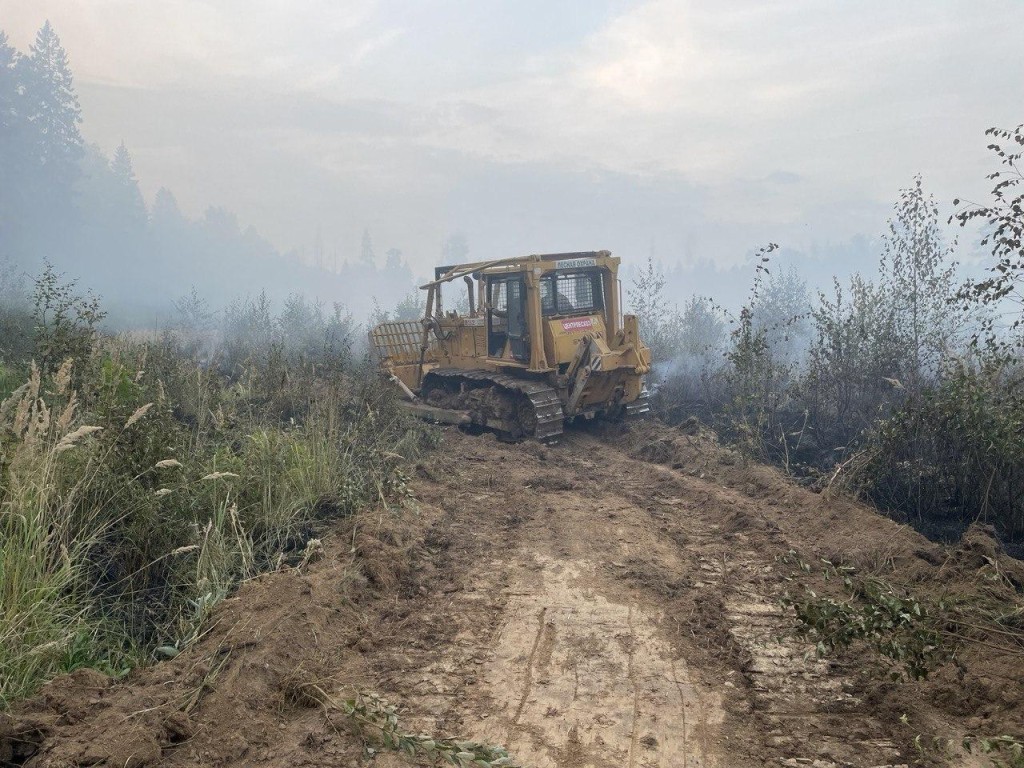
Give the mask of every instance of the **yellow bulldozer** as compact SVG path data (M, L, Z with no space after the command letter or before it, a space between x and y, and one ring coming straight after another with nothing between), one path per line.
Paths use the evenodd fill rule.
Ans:
M565 420L638 415L650 411L643 377L650 371L650 350L639 338L637 316L621 314L621 286L617 277L620 260L606 251L536 255L435 268L435 279L425 285L426 306L423 319L384 323L370 330L371 347L385 376L402 391L411 408L423 416L440 422L484 427L511 439L530 437L550 442L562 433ZM444 299L461 307L445 311Z

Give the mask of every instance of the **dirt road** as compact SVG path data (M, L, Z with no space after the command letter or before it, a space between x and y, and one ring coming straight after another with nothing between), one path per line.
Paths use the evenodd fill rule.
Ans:
M811 560L826 557L923 585L950 579L948 552L859 505L802 490L765 467L749 466L709 437L650 425L621 434L569 433L559 446L510 445L449 430L440 449L417 467L415 499L399 517L380 509L339 525L325 536L326 556L321 562L257 578L224 604L211 631L190 651L116 685L89 671L64 678L0 725L0 762L41 766L96 765L339 766L367 764L362 743L341 714L324 710L295 692L372 690L401 706L406 729L506 745L520 765L541 768L804 766L984 765L961 749L934 741L1019 724L1020 680L964 653L962 670L939 674L927 683L893 683L873 673L863 654L842 661L822 660L791 632L794 621L778 601L795 584L787 552ZM416 764L394 754L380 754L375 766Z

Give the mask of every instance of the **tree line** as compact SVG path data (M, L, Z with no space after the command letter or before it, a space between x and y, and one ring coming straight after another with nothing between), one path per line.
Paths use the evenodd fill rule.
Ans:
M242 226L232 211L212 205L197 220L184 215L172 191L162 187L148 206L140 189L131 153L123 141L109 157L98 147L85 141L80 130L83 117L68 56L50 22L44 24L26 53L18 52L0 30L0 212L0 271L39 276L47 263L104 296L104 304L123 321L135 325L153 323L158 310L166 315L175 297L189 295L193 287L210 302L221 306L233 299L261 294L264 290L278 303L296 291L332 303L339 300L358 312L369 311L372 296L387 304L397 301L414 286L413 275L401 251L390 247L379 259L368 231L353 249L352 258L329 269L325 263L307 264L298 251L280 252L251 226Z
M1024 282L1024 179L1021 174L1024 125L1013 129L989 129L989 148L998 164L988 178L994 183L987 203L954 202L955 214L944 221L920 177L900 193L880 244L875 274L857 274L813 295L796 271L777 269L773 261L778 246L770 243L757 254L749 297L737 314L729 312L707 297L691 297L680 309L666 292L664 274L652 258L634 281L629 295L654 354L656 402L662 417L676 423L695 418L709 424L757 458L775 462L809 486L846 488L933 536L954 537L975 519L994 524L1007 541L1024 544L1024 401L1021 362L1024 334L1021 287ZM955 233L961 230L989 250L987 273L979 280L958 279Z

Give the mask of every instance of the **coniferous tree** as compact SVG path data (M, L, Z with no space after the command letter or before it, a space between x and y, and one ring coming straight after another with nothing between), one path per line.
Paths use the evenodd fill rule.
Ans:
M9 43L6 34L0 29L0 149L0 163L4 163L4 167L14 156L16 134L22 114L20 99L21 94L18 82L18 66L20 55Z
M16 67L20 56L16 49L10 45L6 33L0 30L0 130L5 131L9 129L17 112L15 105L15 99L18 94L16 75Z
M23 85L26 102L26 116L31 128L27 155L31 168L31 180L25 191L34 213L28 224L33 227L40 241L44 242L67 226L72 219L73 185L80 172L78 164L84 153L82 138L78 127L81 120L81 112L67 56L54 29L47 21L37 34L28 57L21 60L18 68L24 72Z
M24 180L24 168L20 161L24 155L23 143L24 139L22 96L19 86L19 53L9 43L5 33L0 30L0 177L3 181L0 185L0 249L7 250L11 247L9 226L20 217L16 207Z
M469 247L465 235L459 231L449 236L444 242L442 246L442 259L444 264L451 265L459 264L465 262L469 254Z
M38 146L39 159L42 163L57 166L64 171L82 156L82 139L78 126L81 121L81 112L67 55L48 20L37 34L28 59L30 115L40 142Z
M390 248L386 253L385 270L392 271L396 271L402 269L402 250L395 248Z
M375 262L375 255L372 240L368 229L364 229L362 237L360 258L362 263L373 266Z
M110 165L118 191L118 206L129 225L140 226L144 225L146 217L145 205L136 179L131 156L123 140L116 150Z
M184 229L185 219L172 192L165 187L161 187L155 195L152 208L152 224L163 232Z

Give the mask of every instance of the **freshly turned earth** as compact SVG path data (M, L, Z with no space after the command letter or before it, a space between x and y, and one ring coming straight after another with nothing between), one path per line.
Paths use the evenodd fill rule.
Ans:
M771 469L747 463L708 434L643 423L624 429L569 430L558 445L509 444L448 429L441 447L416 465L414 499L397 512L379 509L336 524L324 534L325 557L300 569L287 569L252 580L219 608L214 623L196 645L177 657L114 684L96 672L81 671L49 684L39 697L0 717L0 765L61 766L402 766L416 762L387 752L370 761L348 719L301 694L311 683L332 696L372 690L401 708L404 729L506 745L520 765L542 768L805 766L987 765L958 746L963 736L1024 732L1020 667L1015 658L970 645L926 682L893 683L866 649L826 660L793 634L794 618L778 601L784 591L829 590L816 567L803 574L786 554L794 551L807 563L844 562L925 595L980 594L991 587L993 561L1004 575L1021 573L981 529L948 550L850 500L801 489Z

